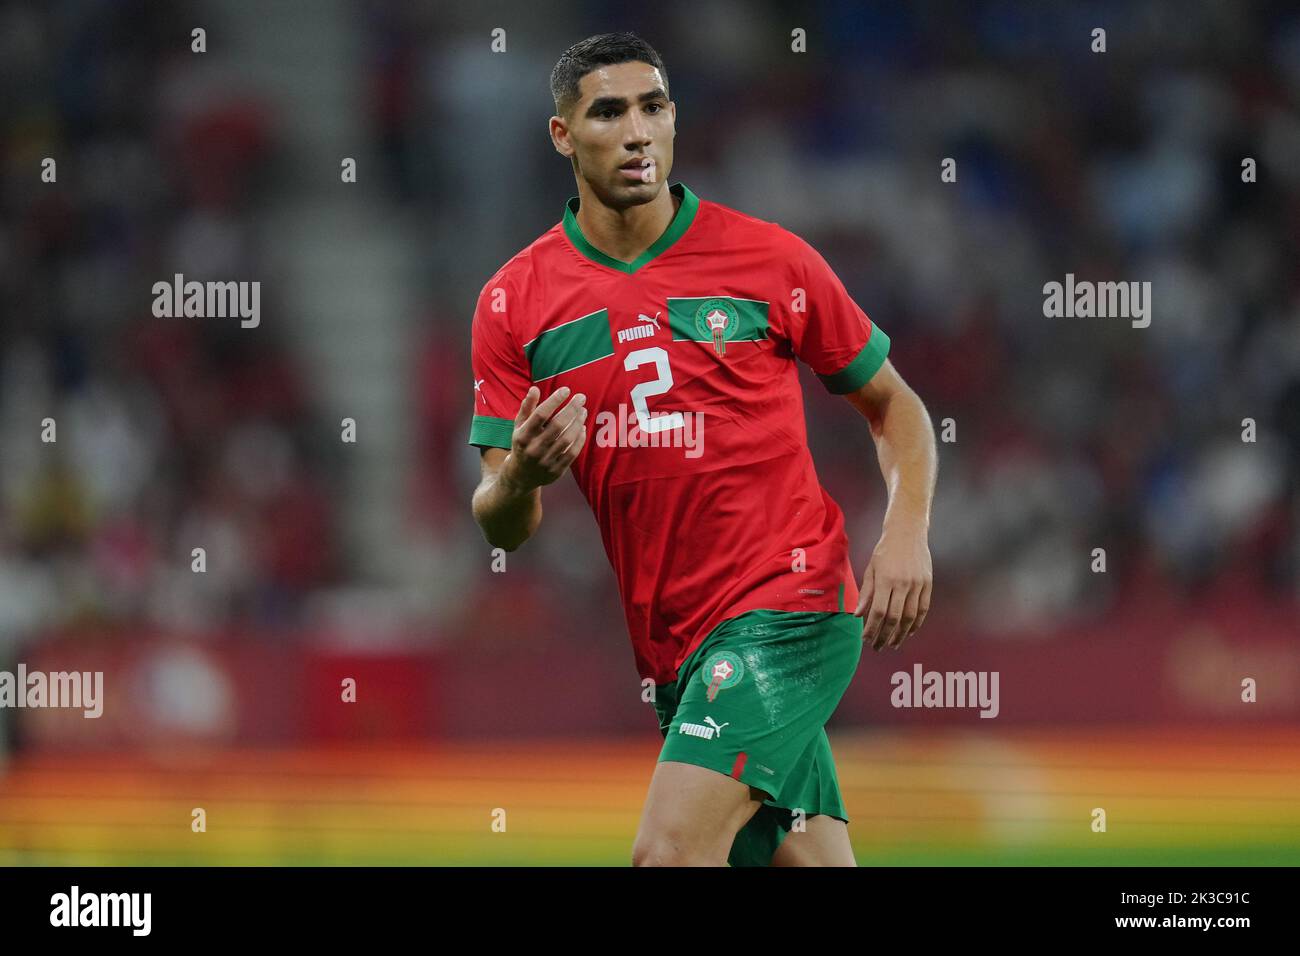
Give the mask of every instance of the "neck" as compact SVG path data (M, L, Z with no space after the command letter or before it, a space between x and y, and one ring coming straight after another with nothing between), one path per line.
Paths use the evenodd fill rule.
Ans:
M633 262L661 237L671 223L680 205L680 200L665 186L651 202L618 209L601 204L585 181L578 179L580 203L576 219L583 235L591 245L607 255L626 263Z

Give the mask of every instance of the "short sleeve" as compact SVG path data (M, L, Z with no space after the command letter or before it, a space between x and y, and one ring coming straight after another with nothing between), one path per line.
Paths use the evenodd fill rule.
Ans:
M526 358L511 332L506 306L514 299L513 287L508 288L502 275L495 276L481 291L472 322L471 345L471 360L474 388L474 409L468 444L484 447L510 448L515 419L523 399L532 383Z
M884 363L889 351L890 339L851 298L842 283L822 256L803 239L793 235L794 280L804 291L802 311L790 310L788 336L795 355L811 367L831 394L845 394L856 390L869 381Z

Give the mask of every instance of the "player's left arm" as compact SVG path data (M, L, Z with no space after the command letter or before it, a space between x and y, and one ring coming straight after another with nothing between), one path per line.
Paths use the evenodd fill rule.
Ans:
M863 637L876 651L887 646L896 649L922 626L930 606L933 574L927 537L937 470L937 449L931 420L919 396L908 386L887 359L868 382L844 396L868 421L889 495L881 536L865 571L856 616L865 617Z

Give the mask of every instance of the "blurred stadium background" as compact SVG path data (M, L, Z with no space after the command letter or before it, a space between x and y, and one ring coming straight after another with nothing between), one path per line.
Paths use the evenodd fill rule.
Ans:
M107 703L99 721L64 711L0 710L0 864L193 863L626 864L660 737L641 691L597 528L571 481L548 490L544 529L497 574L468 510L479 455L465 444L472 406L468 333L475 294L503 261L557 221L575 183L546 136L549 71L565 46L594 33L634 28L661 51L679 116L673 182L807 237L894 341L893 362L958 439L943 445L933 527L935 606L924 632L901 655L867 655L831 727L860 863L1300 863L1300 15L1293 4L1201 1L1080 4L1069 13L1035 3L665 2L632 17L604 3L0 2L0 670L104 670ZM821 479L845 510L859 573L877 537L885 494L865 427L807 377L810 435ZM919 661L928 669L1000 671L1001 715L891 709L889 674ZM1066 275L1153 283L1153 321L1044 319L1041 286ZM153 318L151 285L174 275L262 281L262 320ZM940 183L941 158L957 159L958 183ZM339 702L342 677L357 678L357 703ZM342 157L357 159L358 183L340 183ZM39 181L42 158L57 159L58 183ZM1240 702L1242 678L1258 680L1258 703ZM1090 832L1092 808L1107 809L1108 833ZM789 52L793 28L807 30L808 53ZM194 546L207 548L207 573L190 572ZM357 420L356 444L339 441L343 417ZM207 53L190 52L192 28L207 30ZM192 808L207 810L207 833L190 832ZM1242 158L1258 161L1258 183L1242 183ZM44 417L57 419L57 443L39 440ZM1107 549L1107 573L1090 572L1094 547ZM1089 51L1096 26L1107 29L1107 53ZM1258 441L1242 442L1242 419L1257 421ZM507 811L506 833L491 832L493 809Z

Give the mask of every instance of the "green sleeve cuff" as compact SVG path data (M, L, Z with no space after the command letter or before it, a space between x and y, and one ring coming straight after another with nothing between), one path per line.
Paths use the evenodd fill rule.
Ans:
M513 420L484 416L473 416L468 444L483 447L492 447L510 449L514 425Z
M846 394L857 390L870 381L883 364L888 354L890 346L890 339L882 329L873 324L869 339L857 356L842 370L831 375L818 376L831 394Z

